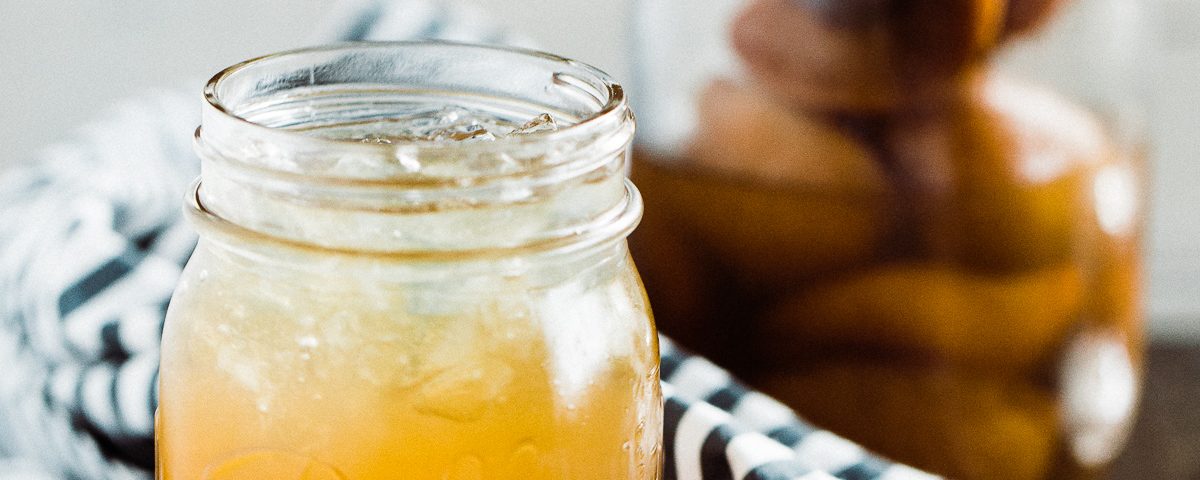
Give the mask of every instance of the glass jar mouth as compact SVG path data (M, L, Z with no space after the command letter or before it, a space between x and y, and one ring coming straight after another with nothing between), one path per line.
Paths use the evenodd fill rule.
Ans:
M633 136L633 120L623 88L596 67L545 52L516 48L441 41L403 41L399 42L353 42L291 50L250 59L228 67L212 77L204 87L203 123L196 133L197 148L242 171L289 176L294 180L340 184L381 184L410 187L462 186L489 179L529 176L577 160L570 150L592 149L615 151L627 145ZM479 101L509 102L515 110L522 97L551 94L560 103L556 105L529 101L564 123L561 128L517 136L502 136L488 142L406 141L391 143L364 143L360 140L315 136L295 129L271 125L247 113L247 104L270 97L282 101L306 100L291 92L299 88L348 88L346 97L396 87L420 94L448 93L462 99L465 94L452 88L475 91ZM379 157L408 157L425 159L508 154L527 157L549 145L560 147L540 160L503 171L485 170L450 175L421 171L409 172L335 173L244 161L246 153L303 156L316 152ZM461 58L461 72L450 71L445 65L424 64L421 56L433 54ZM478 93L479 86L495 84L489 92ZM454 78L448 88L443 77ZM428 78L427 85L411 82Z
M202 160L203 210L248 230L329 249L401 254L458 252L474 257L486 250L557 249L557 242L592 242L595 235L620 234L640 216L640 205L624 182L635 123L621 87L597 69L562 57L525 50L441 42L345 43L286 52L243 62L215 75L206 88L202 122L194 142ZM561 125L526 123L548 115ZM474 138L481 129L488 137Z

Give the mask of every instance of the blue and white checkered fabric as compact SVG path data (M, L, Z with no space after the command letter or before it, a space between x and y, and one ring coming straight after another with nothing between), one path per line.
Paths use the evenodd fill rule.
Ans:
M0 479L147 479L153 466L153 414L156 403L158 344L166 303L196 240L182 220L180 204L185 185L198 174L198 159L191 153L191 133L198 121L197 92L161 92L119 105L109 116L84 128L74 139L46 150L37 162L0 172L0 417L0 458ZM662 340L662 373L666 395L665 476L666 480L773 480L796 479L899 480L938 478L873 456L851 442L807 424L781 403L740 385L723 370ZM358 1L331 21L324 39L359 40L430 38L525 45L530 42L504 33L475 12L428 1Z

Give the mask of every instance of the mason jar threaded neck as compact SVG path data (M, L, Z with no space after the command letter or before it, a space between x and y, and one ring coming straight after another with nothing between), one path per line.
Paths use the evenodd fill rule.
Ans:
M393 42L345 44L280 53L240 63L215 75L205 88L202 123L196 134L196 147L203 164L194 204L207 215L255 233L318 247L373 252L458 252L549 245L630 230L640 217L641 204L626 177L634 122L621 87L593 67L559 57L531 51L451 43ZM458 128L482 137L458 141L424 135L448 121ZM549 128L520 129L524 122L547 115L554 121Z

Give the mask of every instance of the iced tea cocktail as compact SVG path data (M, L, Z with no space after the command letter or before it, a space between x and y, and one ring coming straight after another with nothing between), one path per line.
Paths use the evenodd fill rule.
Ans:
M157 436L159 479L257 479L657 479L660 471L661 411L657 341L645 295L624 241L641 216L640 198L625 176L633 123L620 88L593 68L544 54L452 44L358 44L284 53L233 66L212 79L196 144L205 166L185 209L202 238L172 301L163 340Z

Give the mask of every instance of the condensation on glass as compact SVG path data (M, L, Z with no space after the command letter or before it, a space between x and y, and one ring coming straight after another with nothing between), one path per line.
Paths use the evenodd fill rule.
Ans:
M753 385L789 403L803 416L897 460L963 480L1004 478L1018 480L1095 478L1120 450L1132 420L1140 387L1143 339L1141 236L1144 213L1143 121L1135 68L1140 2L1120 0L719 0L700 7L682 0L637 1L635 98L641 119L633 176L646 196L646 218L631 242L664 332L726 366Z
M453 44L347 44L278 54L241 63L218 74L206 87L203 121L195 139L204 167L184 210L202 237L172 301L163 338L157 426L158 479L281 479L657 479L660 467L661 409L657 341L648 306L624 240L641 217L642 201L626 175L634 123L621 88L592 67L545 54Z

